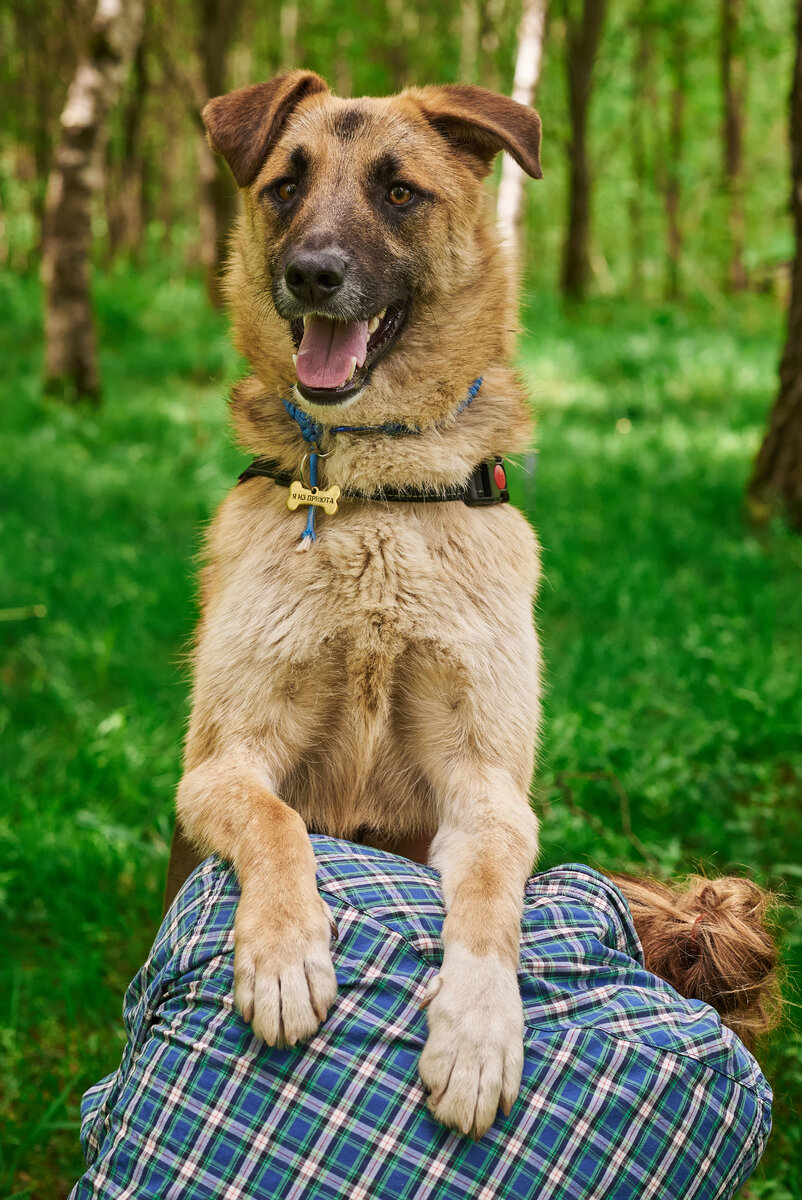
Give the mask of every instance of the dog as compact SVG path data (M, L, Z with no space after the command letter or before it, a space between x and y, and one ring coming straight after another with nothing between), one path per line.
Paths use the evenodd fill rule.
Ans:
M256 1034L269 1044L290 1045L313 1035L337 995L330 951L331 912L317 891L309 830L354 840L432 839L430 860L440 873L447 911L442 968L426 993L428 1036L418 1069L436 1119L477 1138L518 1096L523 1064L523 1013L516 977L524 887L537 855L537 823L528 800L538 728L539 652L532 611L538 576L537 543L527 520L505 500L502 455L528 450L533 432L526 400L509 364L516 332L514 267L498 242L483 181L499 151L508 151L530 177L540 178L541 122L534 110L475 86L412 87L391 98L337 99L316 73L294 71L211 100L202 113L212 148L226 159L242 193L244 210L233 234L226 286L236 343L252 370L232 391L231 409L238 438L258 459L221 506L208 534L194 662L193 706L177 803L179 823L193 845L231 861L242 887L235 925L235 1003ZM484 462L496 482L473 504L466 489ZM298 506L288 511L288 480Z

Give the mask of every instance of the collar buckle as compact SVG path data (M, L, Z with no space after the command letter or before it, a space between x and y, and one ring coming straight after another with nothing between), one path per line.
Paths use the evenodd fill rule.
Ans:
M469 507L489 506L509 502L509 494L503 460L502 456L495 456L494 460L485 460L477 465L467 483L462 501Z

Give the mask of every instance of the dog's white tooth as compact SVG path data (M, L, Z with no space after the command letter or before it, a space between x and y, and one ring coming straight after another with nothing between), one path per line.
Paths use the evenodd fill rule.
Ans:
M311 318L311 314L308 313L303 316L303 323L305 329L308 323Z
M297 360L298 356L295 352L292 356L293 365L297 370Z
M369 335L373 334L378 328L380 323L380 318L377 316L370 320L368 327L368 331Z
M357 365L357 358L352 355L351 362L351 366L350 373L348 376L348 382L352 379L356 369Z
M378 315L378 319L379 321L383 320L386 314L387 310L387 308L383 309Z

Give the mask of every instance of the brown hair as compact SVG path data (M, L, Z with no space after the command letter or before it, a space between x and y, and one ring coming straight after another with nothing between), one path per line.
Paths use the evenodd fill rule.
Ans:
M767 919L775 898L749 880L730 876L713 879L692 875L682 882L668 884L656 880L609 873L627 899L643 950L646 968L672 985L681 995L706 1002L718 1011L722 1019L751 1049L758 1038L775 1027L781 1017L781 995L777 969L778 949Z

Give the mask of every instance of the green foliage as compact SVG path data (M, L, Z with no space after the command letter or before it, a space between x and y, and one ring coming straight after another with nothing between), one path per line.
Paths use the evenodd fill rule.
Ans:
M722 185L722 104L718 57L720 4L685 4L675 0L644 0L627 4L610 4L602 34L590 113L590 147L592 176L592 289L602 295L642 291L653 297L663 296L666 282L665 216L660 184L675 167L668 154L669 94L672 82L672 43L681 20L686 41L683 57L686 76L682 162L679 166L680 219L684 240L680 280L683 294L718 303L723 288L730 245L726 195ZM746 208L746 265L751 278L768 285L774 270L792 257L792 242L788 210L788 103L793 49L792 6L771 0L750 0L744 7L742 37L746 45L747 101L745 118ZM536 103L543 119L543 182L527 185L527 272L541 286L552 287L557 279L567 200L567 159L564 152L569 136L564 63L565 23L552 14ZM639 24L646 25L646 78L641 86L635 73ZM642 126L645 156L643 177L639 179L633 163L634 121ZM633 203L642 210L643 245L636 244Z
M0 967L0 1122L9 1129L0 1166L0 1194L48 1199L65 1194L80 1170L77 1130L79 1094L119 1060L122 991L145 955L157 924L189 688L183 661L194 618L193 580L199 531L246 459L229 443L223 402L228 382L239 369L220 318L208 313L197 280L116 272L96 281L106 402L100 412L69 409L40 401L39 288L8 276L0 280L0 350L11 380L2 397L3 470L0 479L0 635L3 641L0 723L4 744L0 831L0 904L6 936ZM535 798L542 815L543 866L570 859L674 874L690 868L747 871L790 897L784 916L792 981L802 958L799 900L802 881L800 636L802 544L777 527L759 541L741 519L742 489L771 395L782 321L772 300L756 297L736 308L656 309L597 301L581 313L562 312L547 294L529 299L520 362L539 409L539 466L535 483L516 477L517 499L530 508L545 551L540 620L547 667L546 724ZM782 1200L799 1196L802 1037L792 1018L763 1056L777 1094L774 1138L749 1195Z
M633 291L662 296L666 278L665 217L661 188L667 174L679 175L681 225L685 241L679 281L685 294L718 299L726 276L730 242L726 196L722 184L722 103L718 56L720 5L670 0L631 0L608 5L595 74L590 116L593 289L602 295ZM466 81L509 92L513 76L521 1L386 0L376 4L268 1L243 3L228 61L228 86L235 87L269 77L282 67L308 67L321 73L341 95L386 94L408 84ZM132 249L111 235L122 192L130 203L127 156L134 155L148 250L198 264L197 107L205 99L198 60L203 7L185 0L162 0L148 7L143 75L132 74L109 121L108 184L93 225L101 259ZM0 13L0 40L10 48L0 67L0 99L9 116L0 133L0 263L34 264L46 174L68 85L79 55L92 5L17 0L8 13ZM792 5L774 0L750 0L744 5L740 42L744 46L747 81L744 158L746 167L746 263L751 279L766 286L791 252L788 200L787 98L793 49ZM543 184L527 184L527 271L543 286L554 287L565 221L568 125L564 63L565 27L560 5L551 5L537 105L544 119ZM686 80L681 164L669 152L669 99L679 45ZM640 174L632 161L635 122L642 125L644 160ZM641 27L645 30L647 64L642 80L635 69ZM641 210L642 242L636 242L635 208Z
M15 1133L0 1169L0 1195L8 1194L15 1168L43 1198L63 1194L80 1167L75 1138L78 1094L120 1052L122 993L158 924L172 800L179 764L188 693L182 659L192 628L193 559L202 522L228 485L241 458L228 444L223 422L225 385L236 364L219 317L210 316L198 285L115 275L97 281L106 405L100 414L40 402L40 299L38 287L5 277L0 284L0 354L14 372L3 396L3 469L0 485L0 631L3 643L0 721L5 746L0 794L0 911L6 933L0 980L1 1125L10 1119ZM32 606L43 606L47 615L23 617Z
M542 867L579 857L599 866L674 876L690 871L748 874L788 899L782 910L789 977L789 1023L761 1056L776 1092L775 1135L750 1196L799 1197L802 1148L798 1006L802 943L802 740L802 586L802 543L779 526L761 540L746 525L741 501L773 388L781 321L775 305L754 299L718 313L705 306L683 310L597 302L562 314L549 297L531 296L525 314L521 364L539 413L539 468L530 507L543 547L544 579L539 606L546 665L545 733L535 799L542 816Z

